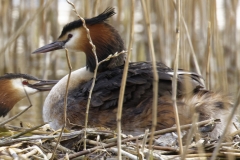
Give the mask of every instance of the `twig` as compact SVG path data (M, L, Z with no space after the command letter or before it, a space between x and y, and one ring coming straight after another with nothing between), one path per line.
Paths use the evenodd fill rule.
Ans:
M190 36L187 25L186 24L185 20L182 14L180 15L181 17L181 19L183 23L184 29L185 27L186 34L188 41L191 51L193 58L194 64L196 68L196 72L200 75L202 75L201 73L197 59L193 46ZM200 79L200 80L202 83L203 85L204 83L203 79Z
M11 145L11 144L20 142L24 141L28 141L40 139L47 139L49 140L54 139L58 137L59 137L59 135L56 135L52 136L38 136L30 137L26 137L15 139L0 140L0 146L4 146Z
M0 146L10 145L11 144L20 142L25 141L29 141L38 139L42 139L42 140L44 139L49 140L54 139L59 137L61 135L53 135L49 136L44 136L24 137L16 139L6 139L0 140ZM63 137L69 137L78 135L83 133L83 131L74 131L76 132L67 133L63 133L62 136Z
M66 127L67 117L67 102L68 98L67 100L68 94L68 90L71 76L72 68L70 60L68 53L67 47L66 49L65 47L67 62L69 70L69 72L67 82L65 94L64 99L64 127Z
M145 131L145 135L143 139L141 152L144 152L144 149L147 142L148 132L149 134L149 129L146 129ZM150 147L150 149L151 149L151 148Z
M150 141L149 145L152 146L153 140L153 134L156 128L157 122L157 113L158 95L158 83L159 79L157 71L156 61L154 48L153 44L151 28L150 23L150 17L148 13L149 11L147 9L146 1L142 0L141 1L141 3L143 8L145 20L147 28L148 34L148 42L150 46L150 54L152 62L153 70L153 93L152 110L152 122L151 133ZM151 150L150 148L149 151Z
M90 34L90 32L86 25L85 20L80 16L76 10L76 8L74 4L68 0L67 1L73 8L73 10L78 17L83 22L83 26L85 29L87 33L87 37L89 40L90 45L92 46L92 50L95 58L96 66L95 71L94 69L94 74L91 87L89 92L89 96L88 98L86 110L85 125L84 142L84 150L86 150L86 140L87 136L86 134L86 130L88 123L88 117L90 105L91 97L92 92L95 84L97 72L99 63L98 62L98 58L96 52L96 48L92 41Z
M197 158L206 157L211 157L212 153L202 153L198 154L188 154L187 153L186 158L194 158L199 157ZM175 159L180 156L178 155L176 156L175 156L171 159ZM225 155L221 153L219 154L217 155L219 156L225 156Z
M64 98L64 118L63 116L64 120L64 125L63 125L59 136L58 139L57 143L52 154L51 160L55 159L54 158L57 147L60 142L61 137L65 127L66 127L67 117L67 104L68 92L69 84L71 76L72 67L70 61L67 48L65 48L65 50L67 61L68 66L69 70L68 78L67 81L65 93Z
M30 156L32 156L38 152L39 151L35 148L29 152L27 152L27 153L20 156L21 158L25 159L29 159Z
M104 145L108 145L105 143L99 142L92 140L87 139L86 141L88 141L86 142L92 145L99 146L101 145L103 149L104 148L105 149ZM137 159L137 157L123 150L122 151L121 150L122 154L130 158L131 159ZM111 149L107 149L115 153L118 153L118 148L109 148Z
M234 115L235 114L239 104L240 100L240 90L238 90L238 95L235 103L232 110L230 115L229 116L223 132L218 142L218 144L214 150L213 154L211 158L211 160L215 160L218 152L220 148L220 145L223 141L225 137L225 135L228 129L228 126L230 126L230 124Z
M195 125L198 119L199 119L199 115L196 113L194 113L193 118L192 124L194 125L190 128L190 129L187 136L185 148L183 151L181 159L185 159L186 157L188 148L192 139L194 132L196 135L197 131L196 127Z
M240 154L240 153L232 152L222 152L223 154L230 155L238 156L239 158Z
M240 134L240 130L239 129L235 131L230 134L230 137L233 137ZM233 122L233 124L234 124L234 123Z
M152 149L157 150L169 151L173 152L177 152L178 154L179 150L179 149L171 147L161 146L152 146ZM195 150L187 149L186 152L189 153L195 152ZM149 145L146 145L146 148L149 148Z
M19 132L23 132L29 129L30 128L16 127L18 126L7 125L2 126L4 127L0 127L7 130ZM49 133L50 132L39 130L34 130L30 133L35 134L45 134L45 135Z
M98 141L95 141L87 139L87 142L90 144L92 144L96 146L100 146L99 145L103 147L103 148L109 156L110 154L109 152L108 154L108 150L107 152L103 145L104 144L106 144ZM94 159L98 157L99 155L98 156L94 158ZM93 151L92 153L94 153ZM100 153L100 155L101 155L101 154Z
M125 90L127 77L129 65L129 63L131 55L131 50L133 42L134 34L134 7L135 5L134 0L132 0L131 3L131 16L130 33L130 38L129 36L130 42L129 41L128 51L129 51L127 55L126 61L125 61L123 73L121 83L119 98L118 102L117 117L117 130L118 146L117 144L118 150L118 159L120 160L122 159L121 154L121 125L122 109L124 97Z
M87 105L87 109L86 116L87 118L85 119L85 128L86 126L88 124L86 123L88 120L88 113L90 106L91 97L93 89L94 88L97 74L98 66L99 68L100 64L111 59L112 58L119 56L120 54L124 54L128 52L127 51L123 51L119 53L116 52L114 55L110 55L105 59L103 60L98 63L97 64L95 69L93 78L91 88L89 92L88 102ZM87 139L86 132L86 128L85 129L84 136L84 150L86 150L86 137Z
M237 131L238 129L239 131L239 128L235 122L233 122L233 124Z
M22 111L14 116L8 119L1 123L0 122L0 126L2 126L7 123L15 119L21 115L25 112L30 108L32 107L32 104L30 105Z
M106 58L98 63L98 66L104 62L108 61L112 58L118 57L119 55L128 53L128 51L126 51L122 50L124 51L114 53L112 56L112 54L110 55Z
M117 145L117 143L113 142L102 146L99 146L82 151L78 152L75 154L73 154L69 155L69 158L75 158L79 156L87 154L93 152L98 149L107 148L112 147ZM154 135L158 135L163 134L170 132L173 132L177 130L177 127L172 127L170 128L169 128L157 131L154 132ZM146 135L144 134L130 138L122 140L122 143L127 143L125 142L133 141L139 139L144 139L142 138ZM210 123L214 123L218 121L219 120L208 119L210 120L207 120L196 123L196 126L202 126ZM194 125L190 124L187 124L189 125L184 125L180 127L182 131L183 130L186 130L192 127ZM152 134L150 133L147 135L149 136Z
M177 104L176 100L177 90L177 82L178 62L180 49L180 45L181 21L180 22L181 14L181 0L178 0L177 3L177 21L176 38L176 44L177 44L176 48L176 52L174 66L174 73L172 83L172 96L174 111L175 119L177 128L178 140L180 149L180 153L181 155L183 153L183 149L181 135L180 124L179 120Z
M104 145L108 145L105 143L99 142L92 140L87 139L86 141L87 143L92 145L99 146L101 145L103 149L105 149ZM123 150L122 151L121 150L122 154L130 158L131 159L137 159L137 157ZM118 153L118 149L116 148L109 148L111 149L107 149L115 153Z
M58 149L64 152L69 153L76 153L74 151L67 148L59 144L58 143L58 146L56 142L51 142L50 145L54 147L57 146L57 150Z
M44 123L42 124L41 124L32 128L26 130L22 132L17 134L10 137L6 137L9 139L13 138L17 138L25 134L37 129L37 128L41 127L46 124L48 123Z
M14 152L16 151L11 148L8 148L8 150L13 159L16 160L14 159L19 159L19 158L16 152Z
M240 150L239 149L235 149L231 148L235 145L232 146L228 147L230 146L226 147L228 146L222 146L222 149L227 150L229 152L238 152L239 154Z
M42 155L44 159L44 160L48 160L47 156L43 153L43 151L36 145L31 146L33 147L29 147L35 149L39 152L37 153L41 153L39 154Z
M130 153L123 150L121 151L122 153L120 154L122 154L129 158L130 159L134 160L138 160L138 157L132 154L130 154ZM119 153L118 149L116 148L109 148L108 150L115 153Z

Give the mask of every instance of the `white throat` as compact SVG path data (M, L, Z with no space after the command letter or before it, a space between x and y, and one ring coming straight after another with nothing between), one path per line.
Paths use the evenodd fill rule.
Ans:
M31 95L38 92L38 90L24 85L22 83L23 80L20 78L16 79L12 79L11 82L12 86L16 91L17 89L18 96L20 96L22 98L26 97L26 94Z

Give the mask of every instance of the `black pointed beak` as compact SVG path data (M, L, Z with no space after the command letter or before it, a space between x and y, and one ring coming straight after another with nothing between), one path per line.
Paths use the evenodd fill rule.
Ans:
M36 83L32 84L27 84L28 87L32 87L30 88L36 89L40 91L50 91L55 84L58 83L58 80L40 80Z
M33 54L40 53L44 53L60 49L63 49L65 45L65 41L55 41L55 42L48 44L38 49L31 53Z

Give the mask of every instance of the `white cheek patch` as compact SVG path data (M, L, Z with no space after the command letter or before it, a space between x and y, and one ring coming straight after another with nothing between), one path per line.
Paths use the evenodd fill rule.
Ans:
M65 44L65 48L70 49L68 50L78 51L79 40L81 36L81 30L77 29L76 29L66 34L72 34L72 36L69 41L68 40Z
M22 84L22 79L18 78L20 79L13 79L12 81L12 85L14 89L18 90L18 91L21 95L25 97L27 92L27 94L28 94L30 95L35 93L39 91L36 89L31 88ZM24 88L26 91L26 92L25 94Z

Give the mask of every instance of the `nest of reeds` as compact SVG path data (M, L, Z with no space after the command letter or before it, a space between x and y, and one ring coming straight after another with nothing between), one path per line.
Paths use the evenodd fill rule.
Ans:
M82 159L86 158L91 159L97 159L102 158L106 159L117 158L118 149L117 148L117 140L115 132L104 128L87 128L87 137L84 139L84 129L78 130L66 130L62 133L60 141L58 142L61 131L54 131L50 129L48 124L45 125L29 128L18 127L9 125L5 125L1 127L0 152L0 159L51 159L49 158L58 159ZM206 158L212 157L214 149L218 146L221 146L217 153L217 157L223 159L236 158L240 158L240 149L238 132L232 134L231 140L219 144L218 140L214 140L207 137L201 137L196 131L189 140L189 137L193 124L188 125L181 126L183 139L184 148L183 153L180 154L179 148L177 140L176 127L155 131L154 136L154 145L148 145L150 132L149 134L146 130L145 134L134 136L122 134L122 150L121 152L124 159L144 159L148 158L159 159L179 159L183 158L182 156L187 159ZM197 127L217 123L217 120L210 120L199 122L194 125ZM86 141L86 150L84 150L84 141Z

